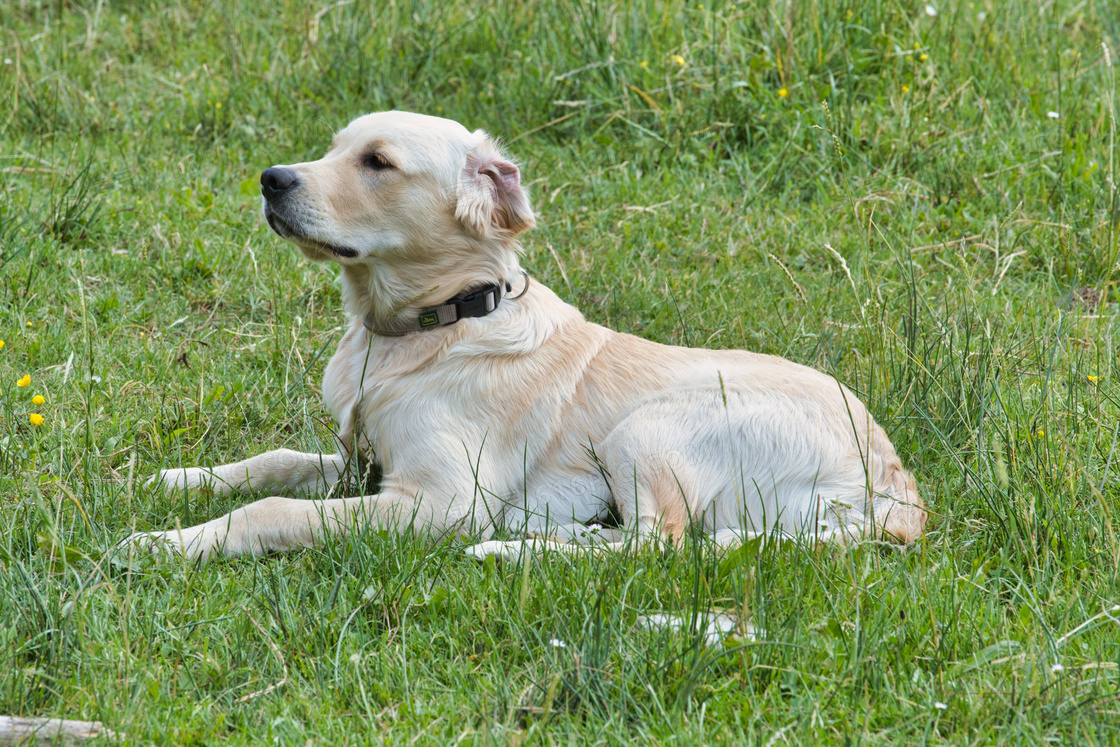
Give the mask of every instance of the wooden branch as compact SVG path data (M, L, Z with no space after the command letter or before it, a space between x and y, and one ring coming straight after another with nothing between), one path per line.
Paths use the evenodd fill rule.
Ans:
M92 722L53 718L4 716L0 716L0 744L25 744L37 740L51 740L60 739L64 741L80 740L104 735L111 737L117 736L112 731L106 728L99 722Z

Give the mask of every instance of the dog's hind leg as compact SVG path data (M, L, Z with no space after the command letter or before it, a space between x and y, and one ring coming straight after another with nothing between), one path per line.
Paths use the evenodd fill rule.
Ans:
M591 542L569 541L565 542L547 537L533 537L527 540L499 541L495 540L482 542L465 548L465 554L480 560L493 556L509 562L516 562L528 557L539 556L546 552L557 552L568 555L581 555L601 551L621 551L627 548L638 549L664 538L658 533L654 533L632 537L617 529L607 529L599 541ZM705 544L705 550L724 551L731 550L755 539L762 538L764 542L779 541L790 538L778 532L769 533L749 531L737 527L719 530L710 536L711 542Z
M151 478L150 483L161 484L168 490L206 487L221 495L251 491L290 495L323 493L337 483L347 466L346 457L341 454L320 454L304 453L286 449L279 449L237 462L220 466L166 469Z

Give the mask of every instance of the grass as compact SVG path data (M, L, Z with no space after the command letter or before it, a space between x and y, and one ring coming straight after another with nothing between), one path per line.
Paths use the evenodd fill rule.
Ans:
M1116 82L1120 10L1114 3L877 2L744 4L523 2L271 3L263 13L236 3L9 1L0 12L0 390L0 713L99 719L137 743L748 743L1120 743L1120 476L1117 277L1120 273ZM342 328L335 270L310 263L270 234L260 217L255 181L264 166L318 157L333 130L361 112L393 107L448 116L499 135L522 165L541 223L526 239L525 267L597 322L663 342L772 352L831 372L861 394L915 474L931 509L928 537L911 548L748 546L724 558L685 548L503 565L466 560L461 543L368 534L290 555L206 565L110 561L105 552L127 532L207 520L251 498L158 494L143 481L160 467L228 462L278 446L317 451L331 440L317 385ZM691 631L643 631L636 617L653 612L701 616L730 610L766 634L709 648Z

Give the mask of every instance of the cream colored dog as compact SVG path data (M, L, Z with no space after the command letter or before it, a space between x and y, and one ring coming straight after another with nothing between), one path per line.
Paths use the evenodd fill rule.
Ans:
M340 132L321 160L267 169L261 177L265 216L276 233L295 243L309 258L339 263L349 327L325 373L323 399L339 424L339 454L324 455L278 450L225 466L164 470L157 478L169 489L208 485L216 490L321 495L344 476L353 458L376 460L384 475L377 495L323 500L269 497L195 527L131 537L150 547L170 547L196 559L283 550L316 544L324 535L367 527L480 533L485 540L496 527L550 539L537 542L587 541L587 524L616 509L623 531L602 530L592 541L611 546L629 529L638 538L679 537L692 526L727 544L766 532L836 541L875 535L908 542L920 536L926 517L921 498L885 434L854 394L826 374L770 355L668 347L588 323L576 309L521 271L517 236L536 223L517 168L486 134L447 120L398 111L361 116ZM521 543L483 542L470 552L512 555Z

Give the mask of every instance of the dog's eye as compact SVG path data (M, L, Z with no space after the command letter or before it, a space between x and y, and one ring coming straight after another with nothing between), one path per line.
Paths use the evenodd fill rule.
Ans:
M363 165L367 168L380 171L394 168L391 163L378 153L374 152L363 157Z

